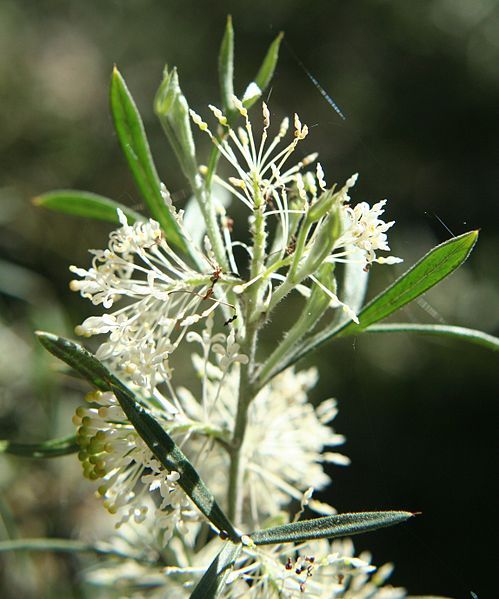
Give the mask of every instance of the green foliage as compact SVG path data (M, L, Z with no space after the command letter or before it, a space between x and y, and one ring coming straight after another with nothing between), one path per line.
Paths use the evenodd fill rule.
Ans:
M412 517L413 513L402 511L382 511L378 512L347 513L294 522L254 532L249 535L255 545L261 545L293 542L297 543L309 540L324 538L328 539L348 536L368 532L400 523Z
M284 359L275 360L269 359L258 374L258 385L262 386L278 373L335 337L341 337L364 333L368 327L392 314L427 291L453 272L466 261L478 238L478 231L471 231L442 243L431 250L414 265L393 283L367 304L359 313L359 324L349 320L339 325L333 325L325 328L311 337L298 347L294 348ZM436 328L434 334L446 333L441 329Z
M140 114L123 78L115 66L112 77L110 91L110 102L112 114L118 139L131 171L144 200L154 218L161 224L167 240L182 250L187 252L187 246L182 236L175 220L166 207L160 189L160 180L151 153Z
M77 444L75 435L71 435L60 439L54 439L38 444L26 444L16 443L6 440L0 440L0 454L3 453L31 458L49 458L62 456L76 453L79 449Z
M228 542L213 561L196 586L192 594L190 595L190 599L215 599L221 595L227 578L242 550L242 545Z
M117 213L118 208L124 213L129 224L143 219L142 215L127 207L115 201L100 195L89 192L74 190L55 190L38 196L33 200L34 204L46 208L59 212L75 216L91 218L109 222L120 225Z

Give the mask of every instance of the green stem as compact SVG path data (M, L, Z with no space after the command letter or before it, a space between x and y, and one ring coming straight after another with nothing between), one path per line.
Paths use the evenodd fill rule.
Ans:
M241 453L247 426L248 409L254 394L250 379L253 366L258 330L254 323L247 328L245 341L242 345L242 351L250 357L248 364L241 366L239 386L238 403L232 441L229 449L230 459L228 497L228 517L238 526L241 520L243 479L244 473L241 462Z
M14 551L49 551L69 553L93 553L99 555L104 555L118 557L124 559L130 559L138 562L145 563L154 564L155 562L149 559L138 556L133 556L113 548L101 546L68 539L56 538L25 538L5 541L0 541L0 553Z
M205 221L207 233L219 266L226 271L230 270L225 250L225 247L217 220L211 194L204 186L196 185L194 190L197 201Z
M241 453L247 426L248 408L254 396L253 389L250 380L255 368L255 357L258 332L262 322L259 317L261 309L260 303L261 293L264 281L260 279L253 283L245 296L246 301L244 337L241 341L241 351L247 355L249 359L247 364L241 366L238 401L235 424L230 453L230 464L228 498L228 514L230 519L238 525L241 519L242 503L242 492L244 469L241 463ZM251 280L261 274L265 267L266 247L266 239L264 209L265 205L258 183L255 177L254 186L254 219L252 258L250 270Z

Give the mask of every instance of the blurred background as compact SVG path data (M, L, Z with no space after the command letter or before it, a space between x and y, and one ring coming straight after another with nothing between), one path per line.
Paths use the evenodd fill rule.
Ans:
M232 13L236 32L236 80L240 94L254 75L269 43L281 29L287 33L269 99L270 109L279 115L295 112L312 128L303 151L319 150L329 184L360 172L353 201L388 199L387 219L398 221L390 236L393 254L404 258L405 265L373 269L369 295L384 287L435 244L471 229L481 228L480 240L464 268L396 317L400 321L459 324L499 334L498 232L499 36L499 3L495 0L360 0L354 3L331 0L224 1L214 3L165 0L1 0L0 15L0 438L31 443L72 432L71 415L84 390L55 373L53 363L34 342L32 330L40 327L69 336L91 307L68 289L68 264L88 265L88 247L103 247L110 227L33 208L31 198L53 188L76 188L94 191L140 209L140 200L116 141L108 108L107 90L113 63L120 67L141 111L160 173L180 207L186 195L185 184L153 114L152 101L165 63L178 66L183 89L192 107L205 116L207 103L218 103L216 59L227 13ZM404 335L360 337L325 347L317 356L322 378L312 400L335 395L341 409L334 428L348 437L344 451L352 460L352 467L331 469L333 484L326 497L341 511L400 508L423 512L423 516L405 526L357 538L356 547L372 549L375 563L396 562L392 584L404 586L413 594L438 594L455 597L492 597L497 584L491 554L496 548L489 517L495 500L498 355L470 344ZM91 538L97 528L109 526L105 512L82 477L74 455L42 463L0 456L0 539L43 536ZM0 596L5 597L92 597L77 575L83 563L72 556L19 554L0 555ZM347 118L344 122L311 83L302 63L335 100ZM265 341L273 343L271 328Z

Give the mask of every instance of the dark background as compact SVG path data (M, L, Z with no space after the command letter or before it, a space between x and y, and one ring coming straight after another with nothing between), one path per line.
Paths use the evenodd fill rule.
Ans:
M394 254L405 258L405 265L373 269L370 296L438 242L471 229L481 228L480 240L466 266L396 318L416 322L448 322L499 333L498 249L499 5L495 0L401 0L232 2L129 0L47 1L3 0L0 6L0 384L0 437L29 442L71 432L70 416L82 392L55 375L33 341L31 330L40 326L68 335L88 312L88 305L68 290L68 264L87 264L87 248L103 246L109 229L106 225L45 212L31 206L30 198L53 187L91 189L140 209L140 201L117 145L108 109L107 88L113 63L118 64L140 108L162 178L181 205L186 187L152 112L152 101L165 62L179 67L182 87L192 107L206 116L206 104L218 102L216 56L227 13L232 13L236 31L236 78L240 94L254 74L270 42L280 29L287 33L269 101L276 114L298 113L311 128L306 151L319 150L328 181L343 181L355 171L361 175L353 201L389 199L387 217L398 222L389 235ZM494 523L495 434L497 427L497 354L460 342L398 335L352 338L323 349L317 357L322 377L313 400L335 395L341 408L334 428L348 437L344 452L352 458L351 468L332 468L333 485L327 498L341 511L405 508L424 514L407 525L356 539L357 548L371 548L376 564L394 560L396 568L391 581L415 594L492 597L496 588ZM1 457L0 536L91 536L101 513L72 456L39 465ZM2 596L83 596L76 573L78 566L72 558L8 555L0 566ZM312 84L295 56L306 66L348 116L344 123Z

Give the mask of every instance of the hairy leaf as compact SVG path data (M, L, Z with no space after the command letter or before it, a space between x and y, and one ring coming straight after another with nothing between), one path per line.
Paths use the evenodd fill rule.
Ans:
M227 18L225 31L219 51L218 67L220 91L223 109L227 116L234 108L233 98L234 92L233 82L234 76L234 33L232 25L232 19L230 15Z
M378 512L348 513L295 522L254 532L249 535L254 544L259 545L292 542L299 542L323 538L334 538L355 535L398 524L412 517L413 513L402 511L382 511Z

